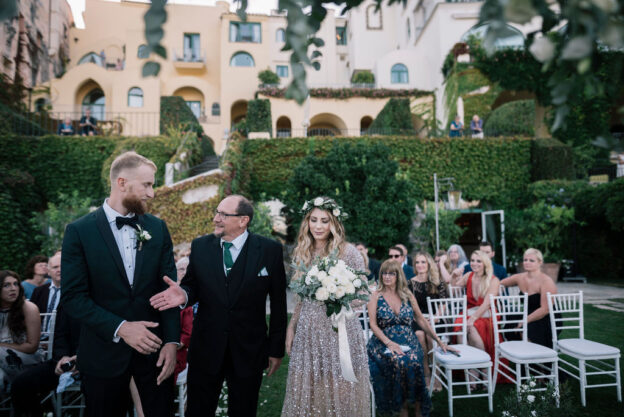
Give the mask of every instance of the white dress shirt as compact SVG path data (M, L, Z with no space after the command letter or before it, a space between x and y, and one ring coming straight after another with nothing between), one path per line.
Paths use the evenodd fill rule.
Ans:
M136 254L136 230L132 227L128 225L123 225L122 229L118 229L116 223L116 217L123 217L130 218L134 216L132 212L124 216L112 208L111 208L106 200L103 205L103 208L110 226L122 259L124 267L130 286L134 285L133 284Z
M231 241L232 245L229 250L232 257L233 265L236 261L249 235L249 233L246 229L243 233ZM223 247L223 243L225 242L221 237L220 242L221 249ZM227 270L224 262L223 265L224 271L227 276Z

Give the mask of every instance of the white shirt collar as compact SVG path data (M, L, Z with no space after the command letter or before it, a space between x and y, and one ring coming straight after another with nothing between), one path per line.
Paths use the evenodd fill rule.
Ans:
M52 288L56 288L60 289L60 287L58 287L53 283L55 282L51 280L50 283L50 290L54 289Z
M121 214L111 207L108 203L108 199L106 199L103 204L103 206L102 206L106 216L109 223L113 223L116 222L116 217L127 217L129 218L134 216L134 213L129 213L125 216Z
M231 241L231 242L236 250L240 250L242 248L246 241L249 234L248 230L246 229L243 233ZM221 247L223 247L223 242L225 242L221 237L220 242Z

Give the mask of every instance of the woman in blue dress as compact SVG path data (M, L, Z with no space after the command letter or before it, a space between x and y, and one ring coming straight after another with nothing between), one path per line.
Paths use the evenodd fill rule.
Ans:
M370 327L373 333L367 347L371 379L378 411L382 415L406 417L408 413L408 406L414 407L418 416L428 417L431 407L431 402L425 382L423 364L423 352L412 326L414 320L445 352L448 348L435 334L421 312L414 296L409 290L400 264L392 260L387 260L381 266L378 290L372 295L368 305L370 320Z

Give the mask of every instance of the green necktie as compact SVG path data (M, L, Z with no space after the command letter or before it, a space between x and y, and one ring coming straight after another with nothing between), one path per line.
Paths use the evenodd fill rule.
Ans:
M232 257L230 250L230 249L233 245L233 243L224 241L223 244L224 252L223 254L224 264L226 268L226 275L228 275L234 263Z

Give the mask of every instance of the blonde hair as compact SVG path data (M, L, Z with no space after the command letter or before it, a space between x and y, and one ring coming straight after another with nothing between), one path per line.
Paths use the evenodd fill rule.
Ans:
M386 288L384 285L382 276L384 272L394 272L396 275L396 284L395 290L402 302L409 302L411 293L408 288L405 276L402 267L400 263L391 259L388 259L382 263L379 271L378 290L379 292L383 292Z
M477 278L480 278L479 298L484 297L487 293L489 287L493 278L493 268L491 260L489 256L483 252L479 250L474 250L471 255L477 255L480 259L484 267L484 270L482 275Z
M314 258L314 238L310 230L309 224L312 211L311 209L304 217L301 223L297 239L297 244L293 253L293 259L296 265L302 263L306 266L310 266ZM344 226L332 212L315 207L328 214L330 220L329 225L330 231L327 243L320 254L316 254L321 257L324 257L337 250L339 256L342 254L346 245ZM327 199L327 197L322 198Z
M142 165L146 165L152 168L156 171L157 167L154 162L143 156L133 151L129 151L121 154L115 158L111 165L110 171L110 175L111 185L118 178L123 170L130 170L135 169Z
M523 257L527 255L534 255L537 259L540 264L544 263L543 262L543 255L541 251L537 249L533 248L529 248L524 252Z
M432 256L428 253L424 252L417 252L413 257L413 261L414 263L419 256L424 257L427 263L427 294L438 294L438 288L440 284L440 276L439 271ZM413 267L414 271L416 271L415 265Z

